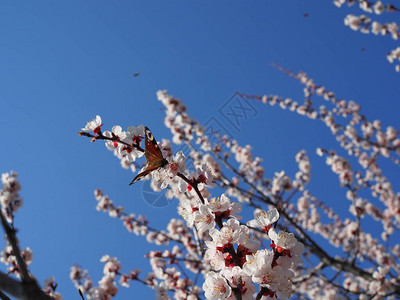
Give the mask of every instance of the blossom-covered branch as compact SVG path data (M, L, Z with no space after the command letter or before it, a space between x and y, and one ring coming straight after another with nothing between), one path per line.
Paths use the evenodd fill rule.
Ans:
M372 33L376 35L383 35L381 36L391 35L392 39L398 40L400 33L398 24L394 22L385 23L383 24L377 21L372 21L372 19L365 15L361 15L357 16L349 13L344 20L344 24L354 30L366 34ZM381 1L353 0L334 0L333 2L337 7L341 7L345 3L351 6L357 2L359 3L359 8L367 13L379 15L385 12L400 12L399 8L392 4L385 4ZM395 62L399 63L400 59L400 46L387 53L387 60L391 63ZM400 64L396 64L395 67L396 72L400 72Z
M5 232L7 244L3 251L1 251L0 257L0 261L8 266L8 274L0 273L0 290L3 296L3 292L19 299L36 299L40 300L51 299L61 299L61 295L53 289L48 289L49 285L46 281L42 290L39 286L35 278L28 270L28 266L32 261L32 251L28 248L20 250L14 227L14 214L22 204L22 200L18 193L21 188L17 179L18 175L16 172L2 174L1 179L3 185L0 194L1 211L0 212L0 221ZM20 281L11 277L12 274L21 279ZM5 294L1 299L7 299Z
M325 157L327 164L338 177L341 187L347 189L348 208L353 218L342 218L334 207L330 207L322 200L317 198L306 188L311 179L311 162L305 150L299 151L295 158L299 170L293 175L278 170L272 178L266 178L261 158L253 156L250 145L242 146L233 139L212 131L208 136L204 127L189 115L183 102L161 90L156 95L166 108L165 125L171 130L173 143L186 146L188 153L177 152L174 156L171 141L165 140L159 143L160 153L154 154L167 163L152 163L150 154L146 155L148 175L140 180L151 180L151 187L156 191L166 190L165 197L178 199L178 212L186 224L173 218L168 226L168 233L150 228L145 220L138 221L134 215L129 215L100 192L96 192L99 210L109 211L110 216L120 218L128 229L146 236L148 241L167 247L170 242L175 244L173 250L155 251L148 254L153 271L146 276L153 281L142 281L156 290L159 299L168 299L172 293L176 299L198 299L202 297L200 286L190 289L187 282L194 283L202 275L204 296L209 299L267 299L286 298L293 294L307 295L311 298L353 294L362 297L400 295L400 285L396 279L400 273L400 247L397 243L388 249L386 245L400 228L399 198L378 164L378 157L388 158L399 166L400 144L396 129L390 126L383 130L380 121L370 121L361 112L361 107L353 101L340 100L325 87L317 84L303 72L296 74L277 66L281 70L299 81L304 87L304 103L273 95L262 96L237 93L239 97L290 110L314 120L319 120L326 124L348 155L357 159L358 167L336 151L318 147L317 154ZM127 131L116 125L111 132L101 132L101 117L92 120L79 134L95 140L105 140L107 148L115 153L124 167L136 172L138 158L145 152L155 151L139 145L144 136L143 126L129 127ZM95 291L102 290L103 295L114 296L116 292L115 278L120 275L117 271L112 279L101 281L99 287L84 289L89 297ZM371 228L363 219L368 215L382 224L381 240L368 232ZM240 223L242 208L254 209L254 220ZM327 104L314 108L315 97L321 97ZM338 249L333 253L321 242L321 238ZM215 185L225 191L217 197L213 196ZM105 283L111 284L113 293L107 294L108 287ZM370 200L367 194L362 190L370 192ZM177 280L186 283L177 285ZM139 154L131 156L135 150ZM304 259L299 258L304 251Z

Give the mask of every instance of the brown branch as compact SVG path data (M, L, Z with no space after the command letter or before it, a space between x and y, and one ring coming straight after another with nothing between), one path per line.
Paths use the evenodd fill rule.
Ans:
M311 270L308 271L305 275L294 278L291 281L294 283L300 283L305 281L312 277L312 276L317 274L325 268L328 267L322 262L320 262L316 267Z
M5 300L11 300L9 297L0 290L0 299Z
M77 133L81 136L84 136L92 138L92 141L101 140L106 140L114 142L117 142L127 147L127 148L135 150L135 149L140 151L142 152L146 151L144 149L140 147L139 143L134 144L129 144L123 141L122 141L115 137L110 137L112 138L103 135L101 131L97 134L99 135L93 135L87 132L86 132L81 131Z
M4 216L2 211L0 211L0 217L2 225L6 234L7 239L12 248L19 269L22 282L15 280L3 273L0 273L0 290L3 290L17 298L27 300L38 299L36 300L47 299L53 299L41 290L33 276L31 276L29 272L26 264L22 256L19 248L17 239L15 235L15 230L11 228L9 224L6 220Z
M5 292L16 298L21 298L24 296L23 292L23 288L21 282L15 279L10 277L6 274L0 271L0 289Z
M15 230L11 228L9 224L6 220L4 216L2 211L0 211L0 216L1 222L7 237L7 239L12 248L13 252L14 257L15 256L17 263L21 276L22 281L24 282L28 282L32 280L32 279L28 271L27 265L26 264L20 252L15 234Z
M52 300L52 298L45 293L45 292L41 290L37 283L34 279L31 279L30 282L21 282L15 279L0 271L0 290L18 299L27 300ZM5 299L10 299L8 298L2 298Z
M189 179L182 174L180 173L178 173L177 176L184 180L184 181L194 189L199 198L203 205L205 202L205 201L199 189L198 188L198 184L196 180L196 179L189 180Z

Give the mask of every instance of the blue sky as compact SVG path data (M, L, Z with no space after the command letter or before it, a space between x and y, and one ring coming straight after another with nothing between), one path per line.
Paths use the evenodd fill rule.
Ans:
M4 1L0 3L0 102L0 124L4 143L0 149L1 173L16 170L20 175L24 205L15 218L22 247L29 246L34 250L34 261L30 268L40 282L54 274L65 299L75 299L79 297L69 279L69 269L75 262L87 268L95 282L101 278L102 266L98 261L104 253L121 259L125 271L136 268L150 269L143 255L155 247L145 243L143 238L128 234L119 222L95 210L94 189L100 188L127 211L147 215L153 227L164 228L169 218L176 216L176 204L157 209L146 204L141 195L141 184L127 186L134 174L122 169L117 159L100 143L93 144L75 133L97 114L101 115L106 128L144 124L150 127L157 139L172 137L163 124L164 112L155 95L157 90L165 89L185 102L192 117L204 122L213 116L219 119L218 110L235 91L252 94L274 93L302 101L302 85L269 65L272 61L295 71L304 70L319 83L336 92L338 96L360 103L369 119L381 119L384 126L391 125L399 129L399 76L384 55L399 44L387 37L365 36L342 25L346 13L362 13L356 8L337 8L329 1L200 1L89 1ZM315 195L327 201L344 200L344 190L338 190L338 180L315 154L315 147L337 148L337 144L325 126L280 109L253 103L258 114L242 123L238 131L220 119L241 144L253 144L255 154L263 158L267 176L271 176L277 171L286 170L293 175L296 169L294 157L297 150L308 149L313 167L314 182L311 188ZM121 288L117 299L126 299L134 293L153 298L153 292L136 283L132 289ZM389 166L388 178L398 179L398 169ZM396 15L390 15L377 20L395 20ZM138 71L140 76L132 77Z

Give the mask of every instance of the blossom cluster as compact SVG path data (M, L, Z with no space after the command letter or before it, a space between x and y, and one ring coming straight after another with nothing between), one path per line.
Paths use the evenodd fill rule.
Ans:
M245 225L240 225L242 205L237 202L232 202L224 193L219 197L212 197L208 189L216 186L213 171L217 173L220 168L217 163L193 148L190 154L196 170L191 172L186 169L186 157L179 151L173 158L169 142L163 142L161 148L168 161L167 165L152 172L152 186L167 188L171 194L179 200L178 212L186 222L187 227L173 218L168 226L168 233L154 230L143 220L137 221L134 214L125 214L123 207L115 207L112 201L99 190L94 193L98 202L97 209L108 212L110 216L120 218L127 229L147 236L148 241L154 241L161 246L171 242L178 243L185 247L186 255L175 246L172 251L153 251L148 254L153 271L147 276L146 283L156 289L157 295L163 299L167 298L168 290L173 290L175 299L185 299L198 296L199 288L191 288L192 284L189 278L181 279L181 273L173 265L181 261L185 262L185 267L195 273L201 272L205 277L203 288L206 297L211 299L234 298L250 299L254 297L259 286L259 297L286 298L292 294L291 279L294 275L292 264L302 263L300 257L305 247L291 234L281 231L277 232L272 226L280 217L276 208L269 212L257 210L256 219ZM167 106L167 113L174 114L166 119L171 129L175 128L175 142L190 141L196 137L203 150L214 148L213 153L218 153L218 146L208 142L203 130L195 121L181 115L186 113L184 106L164 92L159 92L158 96ZM224 137L225 143L235 155L236 161L240 163L240 170L244 173L252 173L248 180L255 182L260 181L264 173L259 158L253 159L249 147L241 147L237 142L228 140ZM299 182L308 182L310 168L305 153L300 153L297 158L300 167ZM281 171L281 176L273 180L273 193L292 189L291 180ZM85 129L101 136L105 135L98 130L101 121L91 125L87 125ZM262 239L271 240L271 250L260 249ZM256 227L262 227L263 238L252 234ZM186 133L181 127L191 128L187 121L198 129L195 133L191 130ZM111 137L112 141L119 144L119 138ZM227 289L219 288L222 283ZM179 114L175 111L175 107L179 109ZM207 251L202 250L205 244ZM132 146L139 148L140 144Z
M377 0L379 1L374 2L363 0L358 0L357 2L359 3L359 8L364 11L370 13L374 13L378 15L379 15L386 11L389 12L400 11L394 5L390 4L383 4L382 1ZM352 6L356 1L354 0L334 0L333 3L338 7L340 7L347 2L348 6Z
M103 126L101 117L98 114L92 121L87 122L86 126L82 128L80 134L84 135L91 132L95 135L86 135L92 137L93 142L98 139L102 139L106 141L105 144L107 148L111 151L121 160L121 164L123 168L127 169L131 167L133 172L136 172L135 164L132 164L137 158L143 156L144 152L139 146L144 136L144 129L143 125L137 127L133 126L129 126L126 131L123 131L121 126L117 125L112 127L111 131L102 131L101 128Z
M16 277L22 279L21 284L27 286L31 284L30 288L37 288L38 286L34 278L26 278L30 276L27 272L28 266L33 262L33 251L28 247L21 249L18 244L19 242L15 235L16 231L14 228L14 213L22 206L23 201L19 194L21 187L18 177L18 173L11 171L12 172L2 174L1 177L2 187L0 190L0 200L2 219L6 224L3 223L3 227L6 232L6 245L0 253L0 262L7 266L8 275L12 274ZM56 291L57 285L53 276L44 281L44 284L42 290L42 296L47 295L53 299L60 300L62 299L62 295ZM29 283L23 282L28 280L32 281ZM17 260L19 256L21 260Z
M376 21L372 21L372 19L365 15L361 15L357 16L352 14L348 14L344 20L344 24L349 27L353 30L366 34L372 33L376 35L391 35L392 39L397 40L400 36L400 28L396 22L383 23ZM334 0L333 2L337 7L341 7L345 3L347 2L348 6L352 6L355 2L359 2L359 8L364 11L371 14L373 13L377 15L380 15L386 11L389 12L400 12L399 8L392 4L383 4L382 1L378 1L374 2L365 0ZM398 47L391 51L387 56L387 60L392 64L395 60L399 60L398 51ZM400 72L400 64L396 64L395 67L396 72Z
M17 178L19 173L12 171L9 173L2 173L1 178L2 188L0 192L0 201L1 209L3 214L6 218L8 222L13 223L13 214L22 206L23 202L22 198L20 197L19 192L21 188L20 184Z
M10 245L6 245L6 246L0 253L0 262L8 266L8 273L13 274L18 277L20 277L20 271L13 249ZM33 253L31 249L28 247L26 248L21 250L21 255L26 264L26 265L30 265L32 262L33 257Z
M390 297L399 288L396 279L399 272L400 249L398 245L389 248L385 246L400 228L400 205L398 196L377 161L381 157L400 165L400 141L397 130L391 126L384 128L379 120L370 121L363 115L359 104L339 98L327 88L316 83L303 72L296 74L277 66L281 70L304 85L304 103L275 95L256 96L237 93L240 98L257 101L291 111L326 125L344 151L344 154L321 147L317 149L317 155L325 157L325 162L336 175L347 199L340 206L347 205L350 216L342 219L338 212L338 207L330 207L307 188L311 178L311 162L306 151L302 150L295 155L299 170L293 176L286 171L276 171L272 178L266 177L261 158L254 156L250 145L241 145L234 139L212 132L208 134L203 126L189 115L183 102L164 91L158 91L157 96L166 108L165 125L171 130L172 142L164 140L159 144L167 164L151 172L151 186L156 192L166 188L166 197L178 199L178 212L186 223L173 218L165 231L153 229L144 217L140 220L133 214L128 214L100 192L96 190L97 208L121 219L128 230L145 236L148 241L164 247L173 246L163 251L151 251L148 256L152 270L142 282L155 289L158 299L169 299L172 293L175 299L197 299L202 292L199 286L192 286L193 277L182 272L182 268L190 270L193 276L203 275L202 291L207 299L269 299L286 298L293 294L302 295L321 299L356 293L362 298L377 295ZM335 256L323 250L315 239L316 234L339 250ZM254 208L254 219L245 224L240 222L243 206ZM381 237L377 238L367 231L377 223L381 225ZM172 143L187 146L188 152L173 154ZM324 269L329 269L342 279L335 283L324 274ZM90 128L96 139L104 139L97 129L101 121ZM225 191L218 198L212 195L216 186ZM304 251L312 259L304 263L300 257ZM121 143L116 136L111 136L106 142ZM126 145L122 142L125 146L143 150L139 143ZM316 97L322 98L324 103L315 108ZM363 220L372 218L374 225ZM187 169L190 164L194 170Z
M334 173L338 175L341 186L347 189L346 198L350 200L349 211L355 217L354 221L347 219L341 220L338 214L313 195L308 190L304 190L297 203L296 218L303 228L322 236L333 245L341 248L352 256L355 261L358 257L362 263L366 261L379 265L391 264L397 271L399 265L395 263L399 257L395 247L387 251L379 239L373 238L371 234L366 232L362 221L368 214L374 221L382 223L381 240L386 241L400 229L400 213L399 194L394 192L393 188L389 181L378 164L378 157L388 158L399 166L400 144L397 130L389 125L385 130L379 120L369 121L361 112L361 107L352 101L340 100L333 93L324 87L317 84L304 73L294 74L279 67L284 72L298 80L305 86L304 91L305 99L304 104L272 95L264 96L242 95L247 98L258 100L271 105L276 105L283 109L289 108L301 115L322 121L327 125L342 147L350 157L355 157L359 165L358 169L353 167L348 159L341 156L335 151L322 148L317 149L317 155L326 156L326 162ZM368 291L367 294L375 294L379 289L379 296L388 294L395 289L395 277L385 273L386 277L379 283L372 278L373 269L369 269L371 276L369 280L348 274L352 281L351 292ZM308 278L307 284L301 283L302 290L311 297L316 298L315 291L320 289L315 288L323 282L326 288L324 292L325 298L334 286L329 285L329 280L322 281L314 278ZM330 103L332 107L321 105L318 110L314 108L313 96L319 96ZM322 214L326 215L332 221L324 224ZM365 197L365 191L370 193L370 200ZM347 280L344 284L345 289L349 288ZM314 285L313 289L309 290L309 285ZM323 263L320 268L325 268Z
M22 199L19 194L21 187L20 183L18 179L18 174L12 170L10 173L3 173L1 176L2 187L0 191L0 198L1 212L8 222L12 224L14 217L14 213L21 207L23 203ZM0 261L8 267L8 273L13 274L18 277L20 277L20 270L12 247L9 242L5 247L0 253ZM32 250L28 247L20 251L21 255L27 266L32 262L33 254Z
M384 36L390 34L393 39L396 40L400 37L399 26L395 22L391 22L386 24L382 24L376 21L372 22L370 18L364 15L357 16L350 14L345 17L344 24L349 27L353 30L356 31L360 30L363 33L367 34L371 32L376 35L380 35Z
M55 277L53 276L51 276L51 277L45 280L43 286L43 291L53 299L56 300L62 300L63 298L61 294L62 293L57 292L56 289L58 285L55 281Z
M99 260L104 263L103 272L103 276L98 282L97 287L93 282L87 270L83 270L80 266L74 265L70 271L70 278L77 289L87 296L87 300L110 300L118 294L118 284L123 287L129 288L132 281L137 281L147 285L155 290L157 299L169 299L167 284L173 282L176 289L177 285L181 290L186 291L187 286L193 284L189 281L181 281L177 275L177 271L170 268L164 269L165 265L161 266L156 262L158 257L164 255L170 259L177 255L176 252L179 252L175 246L173 252L165 252L162 254L158 252L151 253L147 256L151 258L151 264L155 273L150 273L143 279L139 278L141 271L137 269L132 270L127 273L121 273L122 266L117 258L105 255ZM199 298L193 296L193 291L189 294L183 293L179 299L189 299L193 300ZM164 281L157 282L157 275Z
M87 299L100 300L108 300L117 295L118 289L116 281L118 276L120 284L125 287L129 287L129 280L133 280L137 279L140 272L137 269L127 274L121 274L122 265L117 258L105 255L99 260L104 263L103 270L103 276L96 287L94 284L89 275L87 270L83 270L80 266L76 265L70 268L70 278L78 290L87 295Z
M240 294L241 299L253 299L253 295L258 290L254 284L260 285L259 299L274 299L278 298L285 299L291 296L292 292L291 278L295 276L291 268L293 264L302 264L300 256L304 250L304 245L296 240L293 234L282 231L277 232L271 225L279 219L278 210L274 209L268 212L262 211L257 212L254 220L247 222L248 225L263 228L272 242L271 246L273 250L259 249L261 241L251 238L248 226L240 225L239 220L229 219L220 230L214 229L210 230L211 241L206 241L207 249L205 256L215 270L206 273L205 280L203 287L207 299L237 299L237 294Z
M360 106L353 101L338 100L335 94L323 86L319 86L304 73L290 74L306 86L304 90L306 99L304 104L276 96L256 96L241 95L247 98L253 98L272 105L278 104L283 109L288 108L310 118L323 120L349 155L357 157L365 171L352 171L346 159L330 157L326 161L332 166L332 170L337 173L342 184L349 189L346 195L355 199L348 208L358 220L366 213L370 214L375 221L381 221L383 225L382 238L387 240L388 234L393 232L395 224L398 224L398 203L396 194L392 192L392 188L377 164L376 157L380 155L391 159L398 165L399 144L397 136L397 130L390 126L385 131L378 120L369 122L365 116L360 113ZM311 200L315 203L306 205L312 209L312 217L301 214L295 217L309 230L320 234L334 245L343 247L344 251L350 251L357 257L361 257L365 252L369 260L376 260L372 253L382 253L383 260L390 258L391 262L394 258L388 253L384 253L378 240L372 239L371 235L360 232L360 219L356 222L338 222L338 215L316 198L309 195L309 191L303 190L304 197L299 197L302 203L300 207L304 207L305 203ZM355 195L360 186L371 188L373 198L378 196L387 208L385 213L374 203ZM253 194L240 191L238 178L233 177L226 190L245 201L255 196ZM299 166L305 173L303 178L309 180L310 162L303 151L295 158L303 161ZM317 110L313 108L313 102L309 99L314 95L320 96L334 105L330 110L324 104ZM333 220L333 224L320 225L321 219L318 209L322 210L327 216ZM264 192L271 197L264 185L263 187L257 186L251 186L260 194ZM335 118L350 119L347 125L341 125ZM284 178L289 183L288 177L284 177L284 173L280 173L275 179ZM320 149L318 153L334 153ZM172 103L180 101L169 96ZM354 248L354 242L364 245ZM357 132L356 125L360 126L361 133ZM356 179L358 184L349 185ZM276 200L279 195L275 194L272 198ZM290 185L284 184L280 187L287 186L290 191ZM223 163L231 167L224 159ZM300 190L304 189L304 185L300 185ZM300 171L295 178L300 178ZM364 284L364 290L369 290ZM226 141L228 139L224 138L220 140ZM330 293L329 289L324 293ZM334 285L329 288L335 289ZM215 146L211 149L219 148ZM268 184L268 180L263 182ZM293 206L289 205L289 209Z

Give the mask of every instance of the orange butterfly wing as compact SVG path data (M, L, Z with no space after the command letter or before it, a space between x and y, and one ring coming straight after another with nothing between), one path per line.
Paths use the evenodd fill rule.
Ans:
M147 163L146 169L140 173L131 181L130 185L138 181L153 171L168 164L168 161L164 158L160 149L153 135L149 129L145 126L145 156Z

